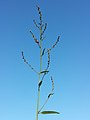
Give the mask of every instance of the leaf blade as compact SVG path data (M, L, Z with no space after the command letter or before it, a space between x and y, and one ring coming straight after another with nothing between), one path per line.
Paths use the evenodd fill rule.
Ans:
M40 112L40 114L61 114L59 112L55 111L44 111Z
M46 73L50 72L46 70L43 71L41 71L40 74Z

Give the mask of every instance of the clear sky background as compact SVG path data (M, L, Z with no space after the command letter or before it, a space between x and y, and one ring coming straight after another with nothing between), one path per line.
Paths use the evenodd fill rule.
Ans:
M48 94L51 89L51 85L50 76L52 75L54 79L55 84L55 88L54 95L49 101L47 105L45 106L44 110L55 110L60 112L60 115L40 115L38 120L90 120L90 0L0 0L0 120L35 120L36 107L37 91L37 75L26 65L24 63L21 56L21 51L23 50L26 58L38 71L39 63L39 50L37 46L29 33L30 29L34 32L37 37L38 35L38 30L33 23L33 19L39 20L36 4L40 5L43 15L43 20L49 24L45 33L46 38L43 44L47 48L51 46L56 40L58 35L61 36L59 44L52 50L51 55L51 64L50 71L45 80L42 87L41 98L41 106ZM43 65L46 65L46 60L44 59Z

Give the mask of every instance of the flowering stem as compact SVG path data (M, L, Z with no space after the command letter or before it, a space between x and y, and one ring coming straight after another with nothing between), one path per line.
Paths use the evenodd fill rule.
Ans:
M40 85L39 87L40 79L40 74L38 74L38 97L37 95L38 99L37 97L37 103L36 116L36 120L38 120L39 109L40 99ZM42 69L42 27L40 27L40 72L38 73L41 73Z

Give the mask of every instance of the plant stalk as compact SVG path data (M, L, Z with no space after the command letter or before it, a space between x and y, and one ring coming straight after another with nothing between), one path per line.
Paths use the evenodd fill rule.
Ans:
M39 85L40 79L40 73L38 76L38 97L37 95L38 99L37 97L37 103L36 116L36 120L38 120L39 109L40 99L40 89ZM42 34L41 36L42 32L42 26L40 29L40 71L39 74L42 70Z

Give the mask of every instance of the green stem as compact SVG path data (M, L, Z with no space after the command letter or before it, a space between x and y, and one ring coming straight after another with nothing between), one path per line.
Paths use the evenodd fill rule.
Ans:
M40 90L38 86L38 94L37 103L36 116L36 120L38 120L38 112L40 100ZM38 75L38 85L40 81L40 75Z
M40 47L41 45L40 50L40 73L42 71L42 36L41 38L42 31L42 27L40 30ZM39 112L38 114L39 110L40 98L40 88L38 85L38 93L37 103L36 116L36 120L38 120L38 116ZM38 76L38 83L39 86L40 79L40 74Z

